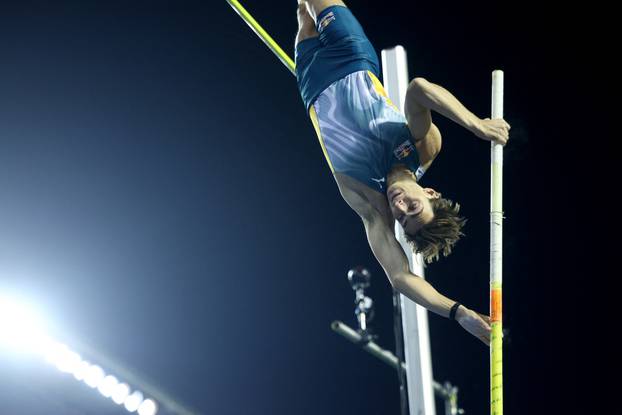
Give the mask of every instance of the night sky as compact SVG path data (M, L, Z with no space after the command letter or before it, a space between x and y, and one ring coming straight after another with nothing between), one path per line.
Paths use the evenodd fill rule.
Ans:
M345 275L350 268L362 264L374 274L369 294L377 305L373 325L382 346L394 350L391 286L367 245L362 223L341 198L290 73L224 1L0 2L0 291L29 299L44 312L52 333L62 339L77 339L124 364L203 415L399 414L398 378L393 370L332 332L329 325L335 319L354 325L354 297ZM588 181L583 175L585 129L572 129L569 122L581 115L579 71L585 62L571 32L572 20L559 18L553 31L548 24L559 16L539 10L538 3L513 2L499 8L491 1L459 2L353 1L349 3L377 51L401 43L408 51L410 77L420 76L446 87L479 117L489 117L491 72L497 68L505 71L505 118L512 126L504 167L504 324L510 331L505 348L505 414L559 413L581 407L576 392L583 362L573 358L579 348L574 319L558 318L581 294L577 285L587 266L575 233L581 228L579 203L571 203L573 192ZM438 115L433 118L443 134L443 150L421 183L460 203L468 221L464 237L450 257L427 267L427 279L443 294L483 313L488 310L490 145ZM488 349L454 322L429 315L434 377L460 387L460 403L469 415L489 412ZM23 390L33 372L9 355L2 355L0 368L11 381L0 383L0 415L121 414L125 412L76 381L54 392L42 382L34 398ZM292 57L297 8L293 0L270 2L248 0L242 3ZM67 377L41 364L39 376L54 384ZM71 402L73 392L101 402L92 410Z

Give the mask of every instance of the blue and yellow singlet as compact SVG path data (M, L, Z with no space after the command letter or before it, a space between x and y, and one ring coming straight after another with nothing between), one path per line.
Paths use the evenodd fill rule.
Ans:
M390 100L378 78L379 64L375 51L357 20L347 8L342 6L332 6L322 11L317 20L317 26L320 36L304 40L296 46L296 68L299 90L311 118L327 161L333 173L339 172L347 175L382 193L387 192L386 176L394 165L400 163L406 165L419 178L424 174L404 116Z

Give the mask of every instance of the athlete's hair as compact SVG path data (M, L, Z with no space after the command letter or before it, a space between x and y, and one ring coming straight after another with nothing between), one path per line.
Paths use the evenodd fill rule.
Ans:
M441 252L446 258L451 252L454 244L464 235L461 231L466 222L465 218L459 216L460 205L448 199L441 198L430 200L434 216L433 220L419 229L414 235L405 234L406 239L416 253L421 253L426 264L439 259Z

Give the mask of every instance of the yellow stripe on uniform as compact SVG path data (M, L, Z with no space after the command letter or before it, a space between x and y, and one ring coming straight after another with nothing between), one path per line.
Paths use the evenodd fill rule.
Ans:
M385 98L386 98L387 103L390 105L399 112L400 112L396 105L392 102L382 84L377 78L371 71L367 71L368 74L377 93Z
M334 174L335 172L327 152L323 139L321 135L318 118L315 110L313 106L310 107L309 113L312 123L314 127L320 143L322 149L325 157L328 163L332 173Z

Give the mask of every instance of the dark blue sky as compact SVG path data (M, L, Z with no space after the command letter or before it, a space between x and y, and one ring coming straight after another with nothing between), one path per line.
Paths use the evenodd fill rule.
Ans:
M297 92L294 78L223 1L200 1L1 3L0 17L0 290L19 293L42 305L59 336L76 337L132 367L182 401L206 414L398 414L399 406L397 374L330 331L330 322L337 319L353 324L353 296L346 279L348 269L359 264L370 268L374 278L370 293L376 303L375 328L384 346L394 348L390 286L367 245L362 224L340 197ZM484 0L466 4L359 1L350 4L377 50L402 43L409 53L410 73L447 87L480 117L489 117L491 70L505 70L506 118L514 128L505 155L504 319L512 334L506 349L505 401L507 414L537 413L560 406L549 399L551 374L563 379L577 370L560 363L575 348L563 340L570 323L553 319L558 306L575 300L579 268L568 264L568 257L578 254L571 240L579 208L571 203L560 207L581 179L573 174L583 161L579 139L564 120L577 116L575 72L583 61L564 25L552 32L547 26L552 16L525 2L510 3L503 10ZM423 181L460 203L468 220L466 235L450 258L429 267L427 277L443 294L485 313L488 299L489 145L437 116L444 139L443 151ZM472 415L488 412L488 350L453 322L430 315L434 378L459 385L461 405ZM294 1L264 2L249 0L243 3L291 55L296 27ZM23 399L24 414L47 414L40 401Z

